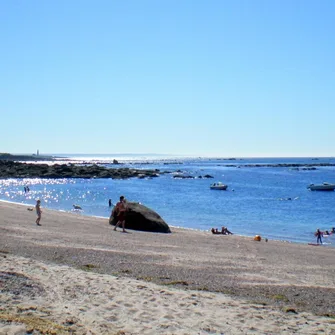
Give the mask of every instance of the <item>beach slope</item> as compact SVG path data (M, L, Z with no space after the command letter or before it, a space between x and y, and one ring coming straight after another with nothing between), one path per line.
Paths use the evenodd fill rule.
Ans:
M86 217L78 213L64 213L43 209L41 227L35 225L35 213L25 206L0 202L0 334L32 331L53 334L193 334L335 334L335 285L334 248L308 246L275 241L257 242L245 237L216 235L206 232L172 229L172 234L160 234L132 231L128 233L114 232L107 219Z

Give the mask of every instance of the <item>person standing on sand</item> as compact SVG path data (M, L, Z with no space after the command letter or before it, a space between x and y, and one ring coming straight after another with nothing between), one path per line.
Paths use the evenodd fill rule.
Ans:
M127 208L126 202L124 196L120 196L120 201L116 204L115 209L114 209L117 215L117 220L118 220L115 226L114 231L116 231L118 226L121 224L122 224L123 233L124 232L126 232L125 227L125 215Z
M317 238L317 243L318 245L320 241L320 244L324 244L322 242L322 233L319 228L318 228L315 234L315 235Z
M37 199L36 205L35 205L37 217L36 222L37 225L41 226L40 222L41 218L41 214L42 212L40 206L40 202L42 201L38 200Z

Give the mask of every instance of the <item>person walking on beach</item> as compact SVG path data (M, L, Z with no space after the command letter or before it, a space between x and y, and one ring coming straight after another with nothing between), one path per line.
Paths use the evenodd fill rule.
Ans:
M41 214L42 212L40 206L40 202L42 201L38 200L37 201L35 207L36 208L36 212L37 216L36 223L38 226L41 226L40 222L41 218Z
M322 242L322 233L319 228L318 228L315 234L315 235L317 238L317 243L318 245L320 241L320 244L324 244Z
M121 225L122 225L123 232L126 232L125 227L125 215L127 208L126 202L124 196L120 196L120 201L116 204L115 209L114 209L117 215L117 220L118 220L114 228L114 231L116 231L118 226Z

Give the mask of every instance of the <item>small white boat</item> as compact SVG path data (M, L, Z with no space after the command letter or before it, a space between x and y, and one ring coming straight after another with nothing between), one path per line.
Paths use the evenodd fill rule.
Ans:
M220 182L215 182L217 183L214 183L210 185L210 189L217 190L226 190L228 186L229 185L226 185Z
M334 191L335 187L335 184L332 184L324 182L323 184L310 184L307 188L311 190L312 191Z

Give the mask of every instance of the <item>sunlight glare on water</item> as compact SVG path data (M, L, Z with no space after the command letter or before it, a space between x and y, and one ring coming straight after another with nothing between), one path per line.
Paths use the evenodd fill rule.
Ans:
M298 170L287 167L247 167L246 164L269 164L290 163L311 164L313 159L292 158L286 159L239 159L233 160L211 159L173 159L169 161L165 159L150 162L140 161L123 161L121 167L152 169L172 172L155 178L147 179L132 178L125 180L99 179L49 179L33 178L17 179L13 178L0 180L0 199L23 204L34 205L37 198L42 200L42 207L58 210L73 211L73 204L79 204L83 209L80 213L83 215L109 217L111 210L108 206L108 198L115 204L121 194L131 201L140 202L158 213L169 225L202 230L208 230L212 227L220 228L225 225L236 234L251 236L258 234L274 239L298 242L309 242L314 241L313 233L319 226L323 231L335 226L334 215L335 192L312 192L306 189L310 183L335 182L335 170L333 166L319 167L314 170ZM229 186L227 191L211 191L209 185L214 181L221 181ZM177 175L190 175L193 179L173 178ZM335 236L328 239L327 243L335 244ZM335 159L324 159L324 161L334 163ZM213 179L202 178L209 174ZM28 192L23 191L26 186L31 190ZM109 157L109 161L113 161L114 157ZM323 162L321 158L317 163Z

